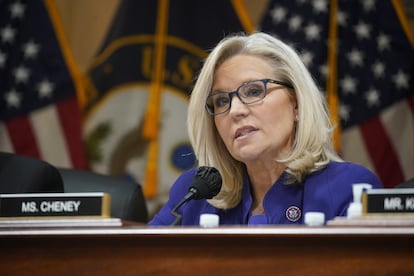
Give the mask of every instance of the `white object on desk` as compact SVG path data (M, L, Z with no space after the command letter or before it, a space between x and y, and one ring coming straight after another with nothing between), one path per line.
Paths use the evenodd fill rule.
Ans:
M373 189L371 184L363 183L355 183L357 184L353 184L353 201L348 208L347 212L347 216L348 218L357 217L362 215L362 201L361 203L362 194L363 190Z
M205 227L215 227L219 226L219 216L216 214L201 214L200 217L200 226Z
M304 221L306 225L311 226L321 226L325 224L325 214L322 212L306 212L305 215Z

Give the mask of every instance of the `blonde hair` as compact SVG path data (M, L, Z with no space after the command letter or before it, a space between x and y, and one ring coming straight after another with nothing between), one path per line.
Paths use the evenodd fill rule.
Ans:
M205 101L210 92L212 87L214 71L219 65L229 58L239 54L257 56L262 58L274 68L274 74L278 76L278 80L289 83L293 86L291 90L292 96L297 102L298 112L298 121L296 127L296 134L292 148L287 157L282 160L274 160L286 164L286 171L289 177L286 183L302 182L309 173L322 169L332 160L341 161L340 157L334 151L332 145L332 128L324 99L311 76L296 52L290 47L278 39L268 34L258 32L250 35L240 34L234 34L225 38L214 48L205 61L196 81L190 100L187 119L189 138L200 166L213 166L219 170L223 179L223 185L219 194L209 201L214 207L225 209L234 207L241 201L243 182L244 164L236 160L230 155L218 133L214 123L214 117L208 114L205 108Z

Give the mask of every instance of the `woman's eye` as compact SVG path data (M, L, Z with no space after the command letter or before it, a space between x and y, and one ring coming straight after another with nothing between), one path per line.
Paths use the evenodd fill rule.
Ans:
M264 91L263 92L263 88L259 87L248 87L250 88L246 89L244 93L243 93L245 97L256 97L262 95L262 94Z
M214 104L215 107L221 107L227 105L229 102L229 97L226 95L219 95L215 97Z

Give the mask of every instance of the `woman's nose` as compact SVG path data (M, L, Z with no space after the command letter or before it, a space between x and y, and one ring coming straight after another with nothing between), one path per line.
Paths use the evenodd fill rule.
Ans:
M234 114L232 115L245 114L248 110L248 109L247 105L242 102L236 94L233 98L232 96L231 103L229 113Z

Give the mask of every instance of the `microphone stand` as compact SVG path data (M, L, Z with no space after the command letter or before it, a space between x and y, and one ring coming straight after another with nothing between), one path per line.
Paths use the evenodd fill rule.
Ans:
M190 200L194 197L196 191L194 190L190 190L190 192L186 194L186 196L172 209L171 214L172 214L176 217L175 221L170 225L173 226L178 225L181 221L182 217L183 216L176 211L185 203Z
M210 199L214 196L218 194L221 188L222 182L221 176L217 169L213 167L208 167L204 166L199 168L197 172L193 181L193 184L189 187L188 192L182 200L171 210L171 214L176 217L175 221L170 225L173 226L181 223L182 215L177 212L178 210L183 204L192 199Z

